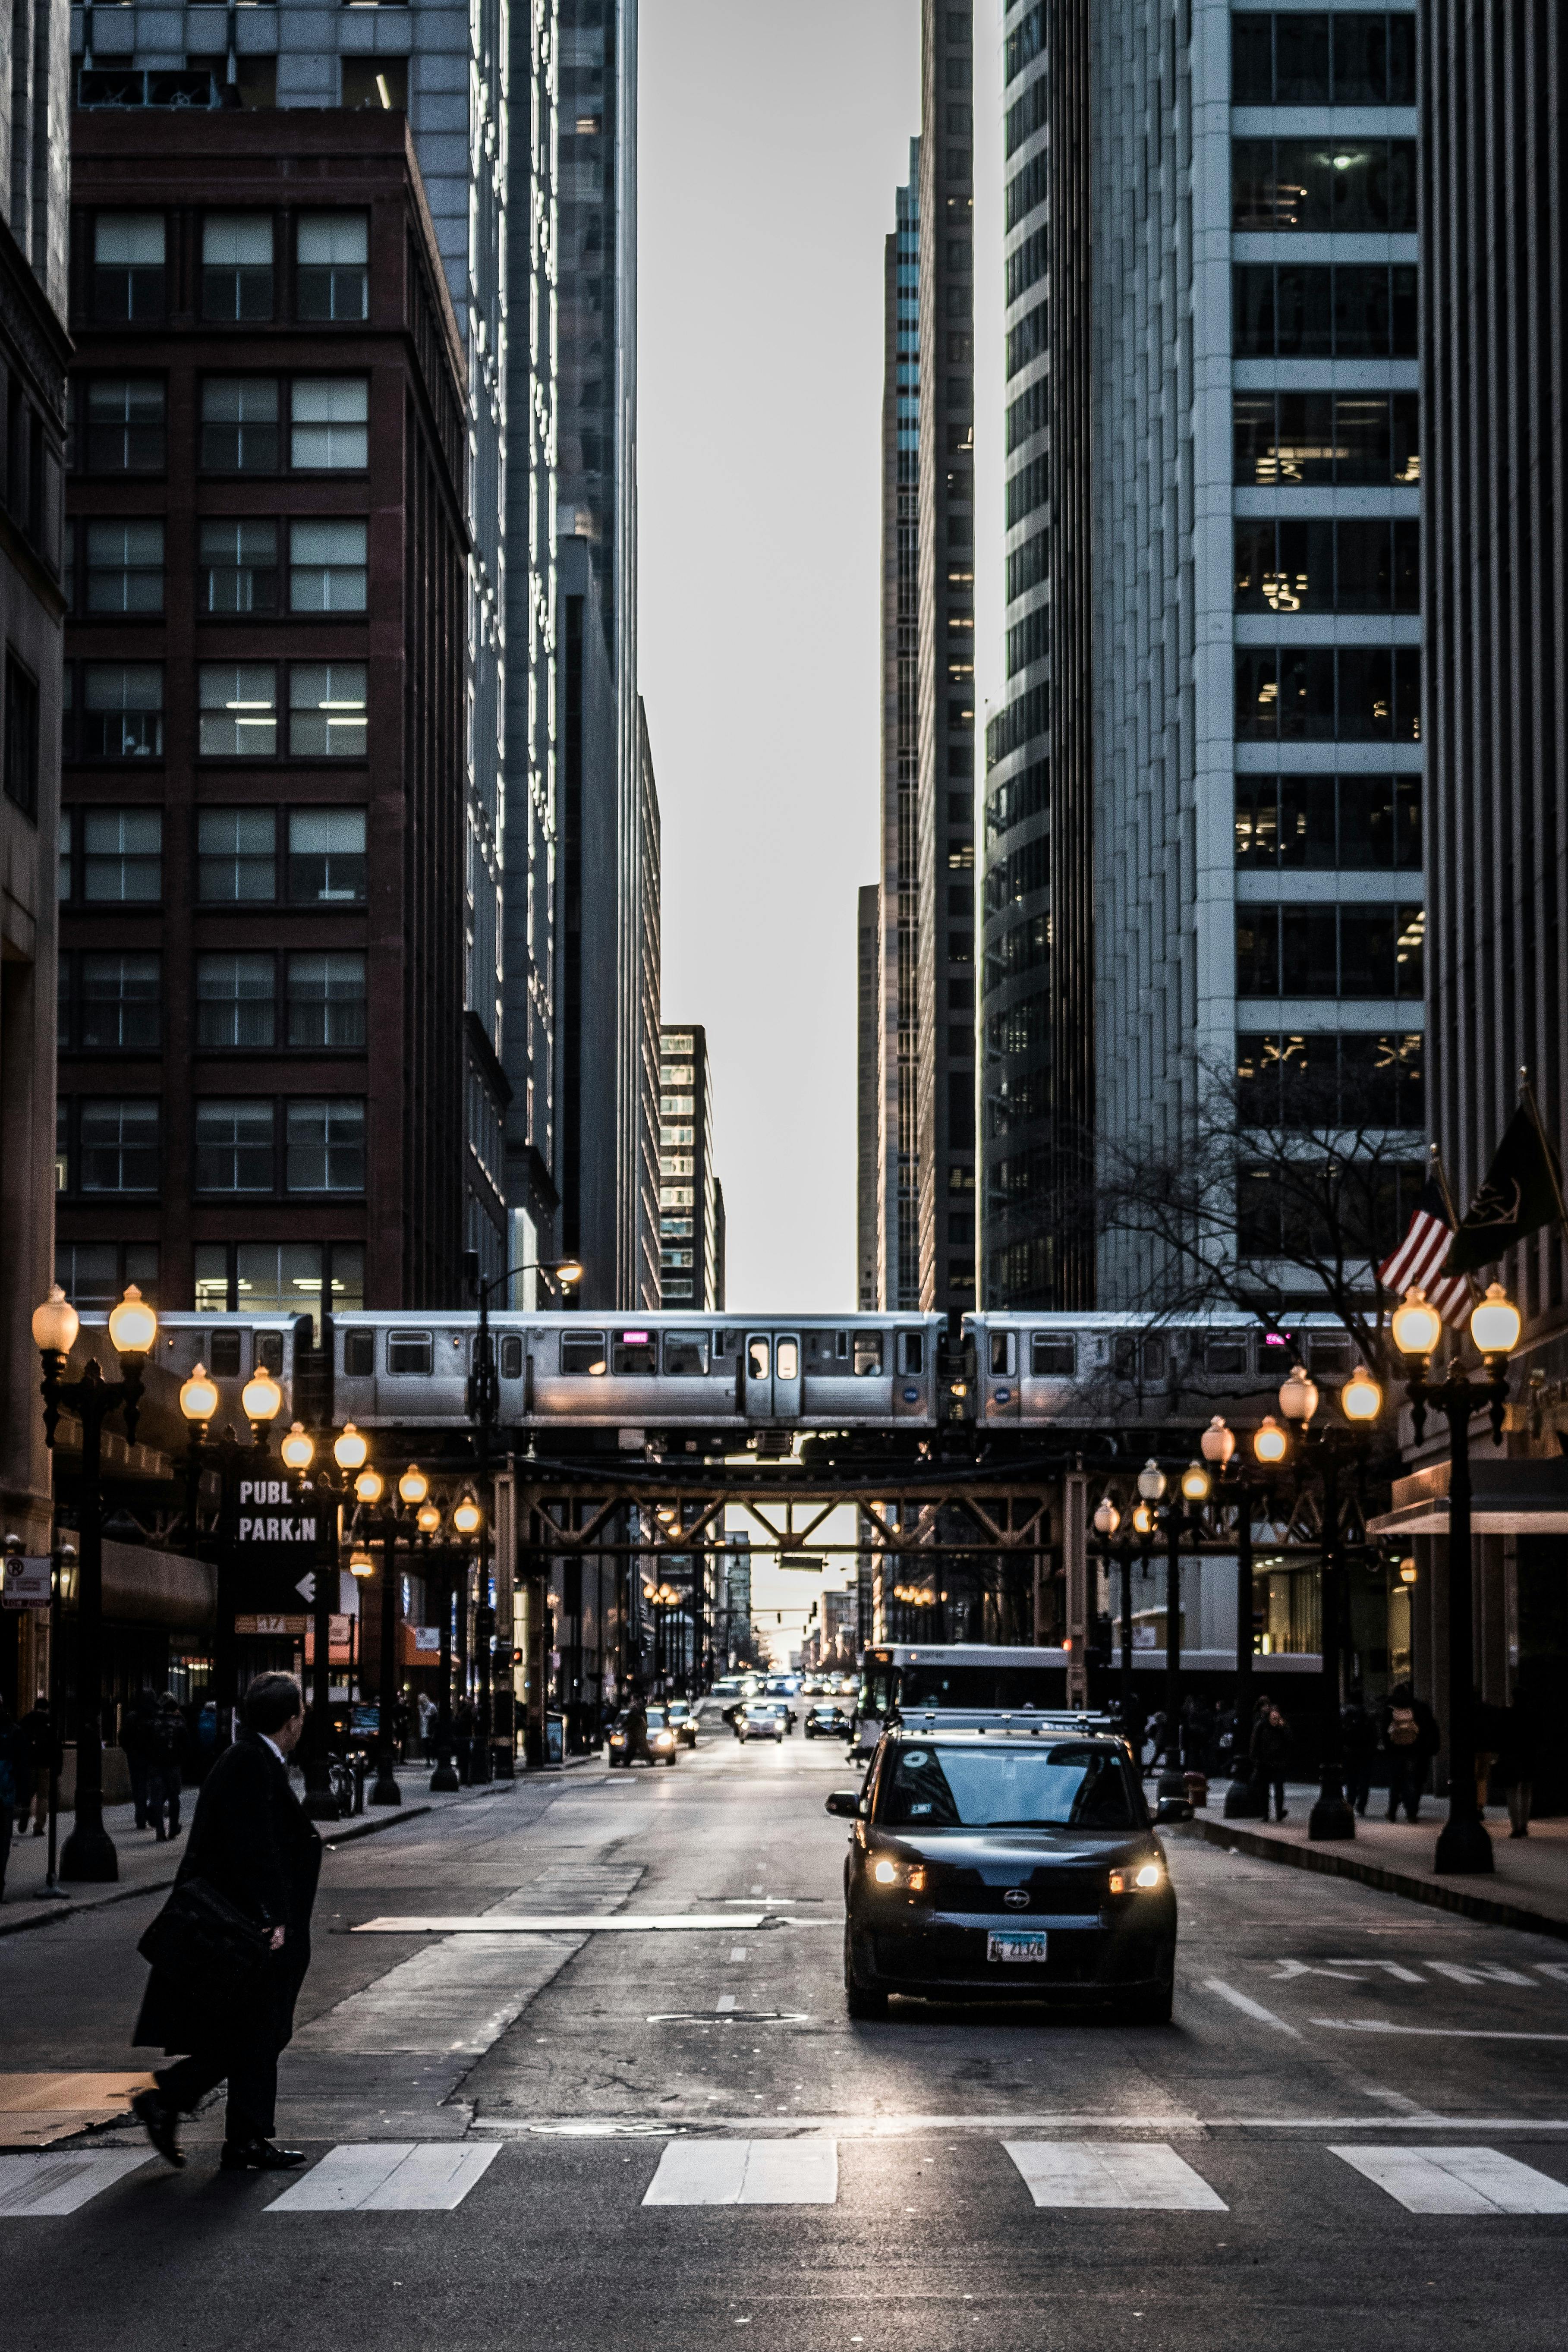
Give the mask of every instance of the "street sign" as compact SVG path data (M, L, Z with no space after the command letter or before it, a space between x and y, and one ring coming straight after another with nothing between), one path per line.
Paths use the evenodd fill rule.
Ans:
M317 1526L314 1505L304 1505L295 1496L288 1478L241 1478L238 1485L238 1541L241 1548L286 1545L316 1546Z
M781 1569L821 1573L825 1565L824 1556L800 1552L781 1552L778 1556L778 1565Z
M267 1616L298 1612L301 1598L308 1602L313 1598L313 1573L318 1535L316 1497L297 1498L289 1479L276 1475L238 1479L236 1502L233 1602L237 1608Z
M47 1556L41 1558L7 1554L4 1559L3 1583L0 1603L6 1610L17 1611L27 1608L47 1608L50 1601L51 1561Z
M300 1636L307 1631L308 1620L303 1616L263 1613L237 1615L235 1620L235 1633L240 1636Z

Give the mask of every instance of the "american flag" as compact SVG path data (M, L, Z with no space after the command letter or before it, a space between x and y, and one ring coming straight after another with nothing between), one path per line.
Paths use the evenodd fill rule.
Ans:
M1425 1184L1404 1240L1376 1272L1381 1286L1399 1298L1412 1286L1421 1287L1429 1302L1450 1326L1462 1326L1473 1303L1471 1284L1465 1275L1438 1278L1454 1234L1441 1186L1435 1176Z

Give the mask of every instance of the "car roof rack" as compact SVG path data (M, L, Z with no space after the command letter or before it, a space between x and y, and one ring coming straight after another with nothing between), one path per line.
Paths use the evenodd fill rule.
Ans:
M971 1707L923 1707L916 1706L889 1717L889 1727L925 1733L963 1730L1060 1737L1063 1733L1091 1737L1120 1738L1120 1734L1111 1717L1102 1711L1063 1709L992 1709Z

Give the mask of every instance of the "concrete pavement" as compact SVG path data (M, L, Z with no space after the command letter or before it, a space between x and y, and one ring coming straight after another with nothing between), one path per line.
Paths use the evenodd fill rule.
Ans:
M282 2129L308 2149L310 2169L284 2182L216 2174L217 2115L196 2119L185 2171L171 2174L125 2129L95 2132L0 2177L5 2338L25 2352L165 2352L170 2337L237 2347L274 2311L307 2352L335 2352L346 2334L380 2347L570 2347L570 2352L709 2352L721 2342L802 2352L863 2344L869 2352L1119 2352L1122 2346L1385 2352L1392 2333L1443 2352L1501 2327L1523 2352L1561 2352L1568 2269L1568 1957L1555 1939L1503 1930L1176 1834L1168 1843L1183 1909L1175 2022L1169 2028L896 2002L887 2023L850 2024L839 1988L843 1824L822 1812L824 1792L854 1778L824 1746L742 1750L722 1738L668 1770L523 1781L446 1820L418 1819L329 1855L300 2032L285 2060ZM126 2040L142 1976L132 1948L155 1898L143 1897L0 1946L7 2066L19 2074L141 2068ZM496 1932L437 1937L355 1932L381 1916L495 1916ZM756 1925L696 1932L595 1932L594 1918L732 1914ZM506 1933L506 1916L571 1917L569 1932Z

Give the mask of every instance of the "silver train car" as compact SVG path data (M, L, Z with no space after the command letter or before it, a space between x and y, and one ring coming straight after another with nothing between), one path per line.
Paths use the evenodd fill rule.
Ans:
M1331 1315L1293 1318L1289 1342L1237 1316L1156 1327L1145 1318L1114 1314L982 1313L966 1317L956 1346L941 1314L776 1318L656 1313L637 1316L585 1310L566 1314L500 1312L489 1318L502 1426L544 1436L613 1430L728 1433L870 1430L915 1433L965 1423L998 1440L1013 1433L1147 1425L1222 1409L1245 1418L1274 1408L1274 1391L1300 1353L1325 1389L1349 1374L1355 1360L1349 1339ZM471 1311L388 1314L352 1311L331 1318L331 1418L337 1424L465 1429L479 1318ZM239 1419L242 1384L263 1366L280 1380L291 1415L298 1349L312 1346L309 1318L174 1312L161 1316L150 1397L173 1405L178 1383L201 1361L224 1391L223 1417ZM108 1318L87 1314L77 1354L91 1349Z

